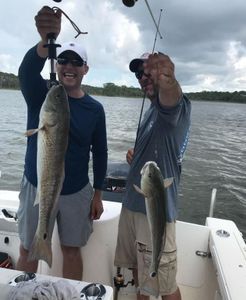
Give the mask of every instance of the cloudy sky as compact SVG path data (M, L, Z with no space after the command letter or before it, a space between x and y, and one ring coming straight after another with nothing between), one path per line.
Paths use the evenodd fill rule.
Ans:
M34 16L42 6L47 5L51 7L58 6L77 24L81 31L88 31L88 35L79 36L76 41L84 44L88 51L90 71L84 79L85 84L100 86L108 82L112 82L118 85L138 86L136 79L128 70L128 66L131 59L138 56L147 51L152 52L156 33L156 29L144 0L138 0L132 8L124 6L121 0L63 0L59 3L49 0L10 0L1 2L0 19L0 71L17 74L19 65L23 56L27 50L40 40L34 22ZM229 91L246 90L246 0L147 0L157 23L161 9L163 9L160 24L160 31L164 38L157 37L155 49L168 54L176 65L176 77L180 82L185 92L208 90ZM58 43L74 40L76 33L67 19L63 16L61 35L57 39ZM44 72L44 76L49 77L49 62Z

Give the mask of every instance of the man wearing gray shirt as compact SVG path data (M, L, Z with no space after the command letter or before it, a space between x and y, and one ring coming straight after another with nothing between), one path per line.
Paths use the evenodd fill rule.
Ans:
M143 91L150 101L150 107L146 112L140 126L136 141L135 149L129 149L126 157L130 167L127 179L126 192L122 202L122 209L120 218L117 244L114 262L116 266L132 269L135 283L137 287L137 299L149 299L150 295L161 295L163 300L181 300L181 295L176 282L177 264L177 255L175 229L175 222L177 218L177 209L178 187L180 180L182 159L187 145L190 123L191 103L183 93L179 84L175 78L174 65L168 56L161 53L150 54L145 52L141 57L132 60L129 67L135 74ZM146 215L145 198L135 190L134 185L139 186L141 178L140 171L147 161L155 161L160 169L164 178L173 178L173 182L167 190L166 219L167 219L165 244L160 263L157 277L151 278L148 272L151 259L151 235Z

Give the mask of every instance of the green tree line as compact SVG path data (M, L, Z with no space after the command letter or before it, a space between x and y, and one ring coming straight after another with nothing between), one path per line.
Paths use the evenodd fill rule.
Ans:
M185 94L192 100L214 101L229 102L245 103L246 105L246 91L223 92L214 91L201 91L203 92L187 93Z
M92 95L119 97L139 97L139 98L143 97L143 93L140 88L130 87L124 86L118 86L113 83L105 83L102 87L98 87L87 85L83 85L83 89L88 93ZM246 91L223 92L213 91L204 91L200 92L186 93L189 99L197 101L220 101L225 102L246 103ZM18 77L16 75L8 73L0 72L0 89L20 89Z
M3 89L19 89L19 82L18 77L13 74L9 73L6 73L0 72L0 88Z
M83 85L83 89L89 94L96 95L104 96L121 97L143 97L143 93L141 89L139 88L132 87L128 87L124 85L122 86L118 86L113 83L106 83L102 85L104 86L102 87L95 87L88 85Z

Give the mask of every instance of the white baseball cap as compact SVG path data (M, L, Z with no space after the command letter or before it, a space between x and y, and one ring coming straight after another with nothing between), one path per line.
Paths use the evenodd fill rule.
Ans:
M143 54L138 58L133 59L130 63L129 66L130 71L135 73L136 72L137 72L140 65L141 64L148 59L148 58L150 54L150 53L147 52Z
M57 47L57 57L58 57L63 53L66 51L72 51L76 53L83 61L87 63L88 61L87 53L85 49L80 45L74 42L67 42L69 43L64 43L60 46L62 47Z

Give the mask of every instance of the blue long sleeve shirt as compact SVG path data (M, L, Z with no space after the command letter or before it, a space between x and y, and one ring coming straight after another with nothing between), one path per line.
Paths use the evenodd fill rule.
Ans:
M86 93L82 98L76 99L68 96L70 111L70 122L69 141L65 161L65 177L61 194L65 195L77 192L83 188L89 181L89 177L88 173L89 167L90 153L92 153L94 182L92 187L101 191L107 168L107 143L106 130L105 113L102 105ZM47 81L42 78L41 73L46 60L38 56L36 46L27 52L19 68L19 78L22 92L27 105L27 129L33 129L38 128L40 110L48 91L47 85ZM37 159L37 135L28 136L25 160L24 173L28 180L35 186L37 186L37 169L36 165Z

